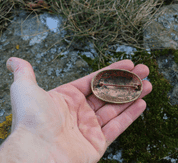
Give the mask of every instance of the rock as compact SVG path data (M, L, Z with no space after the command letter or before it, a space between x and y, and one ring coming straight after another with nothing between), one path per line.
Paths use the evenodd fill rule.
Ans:
M155 49L166 48L170 48L177 49L178 47L178 4L173 4L171 5L165 6L161 8L162 14L158 16L159 15L155 15L155 19L153 20L151 24L150 23L144 31L144 44L145 48Z
M162 14L158 16L156 15L155 14L156 19L152 21L152 23L148 26L144 32L144 44L145 48L150 49L160 49L169 48L178 49L178 4L173 4L171 5L165 6L161 8ZM159 72L163 74L164 76L170 83L173 87L173 89L169 92L168 96L170 97L170 102L173 106L174 105L178 104L178 90L177 86L178 76L178 65L174 62L174 58L175 57L170 54L168 58L168 56L162 56L158 58L157 59L158 64L159 68Z
M168 56L162 56L158 58L157 59L158 66L159 68L159 72L163 74L164 78L166 78L170 83L173 87L169 93L168 94L168 95L171 105L178 105L178 87L177 83L178 79L178 66L175 62L174 60L174 56L170 55Z
M95 59L94 55L90 52L82 52L81 55L84 55L89 58L94 59Z
M38 16L34 14L29 15L24 11L20 11L18 16L15 16L11 24L8 28L2 35L0 38L0 109L0 123L2 123L7 115L11 114L10 91L10 86L13 81L13 75L8 71L6 67L6 63L7 59L13 56L21 58L28 61L32 66L34 70L38 84L42 88L47 91L52 89L65 83L72 81L89 74L92 70L84 60L78 55L78 51L71 49L67 49L67 45L62 41L65 36L66 31L62 30L62 26L64 19L60 16L51 15L47 13L42 14Z

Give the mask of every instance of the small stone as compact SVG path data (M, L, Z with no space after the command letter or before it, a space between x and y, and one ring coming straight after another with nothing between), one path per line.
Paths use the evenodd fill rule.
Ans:
M5 112L5 110L4 109L0 109L0 116L3 116Z
M83 60L79 59L81 60L77 60L75 64L78 68L83 67L87 66L86 65L85 61L84 63Z
M62 69L58 69L57 67L56 74L57 77L61 75L60 74L62 71Z
M52 74L53 68L49 68L47 71L47 74L50 75Z
M35 56L40 59L41 57L41 55L39 53Z
M50 50L53 55L56 51L56 48L53 48Z
M29 45L32 46L32 45L40 43L42 41L47 37L48 33L46 32L42 33L44 34L40 34L36 36L31 39Z
M91 52L82 52L81 55L84 55L89 58L94 59L95 58Z

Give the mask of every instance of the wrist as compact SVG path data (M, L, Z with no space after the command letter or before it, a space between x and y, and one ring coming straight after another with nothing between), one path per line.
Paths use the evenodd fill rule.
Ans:
M62 138L58 138L55 142L50 139L48 141L44 140L44 136L39 136L39 134L33 134L27 130L26 130L22 128L16 128L0 147L0 163L7 163L5 162L12 163L62 163L77 163L81 161L82 159L82 162L92 162L87 159L86 161L87 155L85 158L85 153L82 152L84 151L78 151L76 152L70 144L70 143L65 140L69 140L68 139ZM73 140L71 143L72 144Z
M15 163L19 162L18 163L24 162L22 163L29 163L34 162L32 163L41 162L45 162L52 163L52 159L49 150L48 152L48 147L47 143L43 142L43 141L36 137L31 133L22 129L17 129L10 135L9 136L1 146L0 149L0 162L3 163L7 163L5 162L11 163L11 162Z

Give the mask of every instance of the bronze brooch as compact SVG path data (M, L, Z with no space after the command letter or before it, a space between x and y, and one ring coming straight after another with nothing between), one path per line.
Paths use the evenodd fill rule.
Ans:
M135 100L139 98L143 89L143 87L141 79L135 74L129 71L120 69L110 69L108 70L103 70L96 74L92 80L91 84L91 88L94 95L101 100L106 102L113 103L121 104L122 103L127 103Z

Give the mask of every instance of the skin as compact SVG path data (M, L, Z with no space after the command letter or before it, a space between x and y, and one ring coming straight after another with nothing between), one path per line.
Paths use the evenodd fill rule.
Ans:
M29 163L34 162L53 163L67 162L74 163L95 163L100 160L109 145L130 125L135 121L146 108L146 103L141 98L150 93L152 89L152 86L150 82L145 80L143 82L143 90L140 98L133 102L122 104L112 104L106 103L100 100L93 95L90 87L91 85L91 80L98 71L75 81L60 86L49 91L44 90L38 86L33 69L29 62L15 57L10 57L7 62L7 67L14 75L14 81L10 88L12 111L13 116L12 125L12 133L0 147L0 162L18 163L22 162ZM123 60L112 64L104 69L124 69L135 73L142 79L149 75L149 70L147 66L141 64L134 66L133 62L129 60Z

